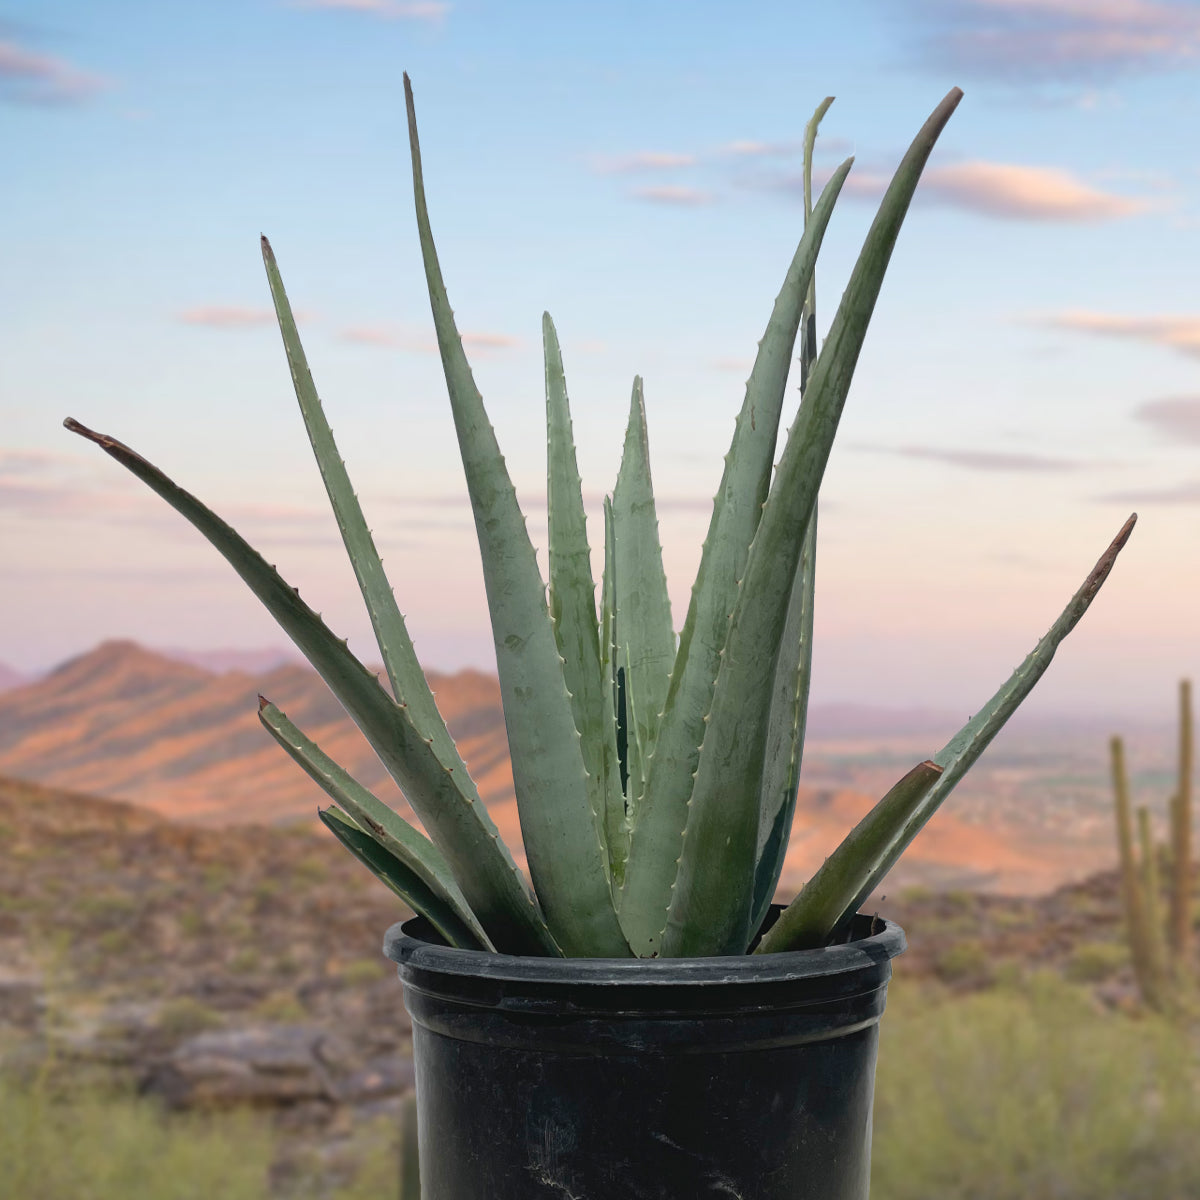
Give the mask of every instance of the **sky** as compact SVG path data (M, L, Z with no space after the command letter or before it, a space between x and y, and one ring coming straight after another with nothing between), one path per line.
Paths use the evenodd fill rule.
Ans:
M817 265L818 328L826 331L885 183L924 118L953 85L966 93L932 156L891 262L822 488L813 700L974 712L1044 632L1132 510L1140 522L1106 587L1029 701L1035 711L1169 715L1177 680L1200 667L1200 290L1197 251L1200 232L1200 4L1149 0L843 0L838 4L507 0L210 0L205 5L41 0L0 5L0 255L0 663L36 673L113 636L193 650L285 646L287 640L222 560L187 524L104 454L61 428L66 415L127 442L233 523L368 661L375 645L297 411L258 251L261 232L275 248L323 401L426 667L493 665L478 553L417 250L401 74L413 80L434 234L466 347L537 543L545 542L545 430L540 318L549 309L561 338L593 543L601 540L600 502L616 478L633 376L643 375L664 553L677 628L681 623L745 378L802 226L801 147L805 123L824 96L835 96L817 143L817 176L856 156Z

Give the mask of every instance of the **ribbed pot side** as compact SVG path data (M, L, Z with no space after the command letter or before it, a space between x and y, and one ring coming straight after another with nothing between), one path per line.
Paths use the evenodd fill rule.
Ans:
M703 1196L756 1200L863 1200L868 1196L872 1105L878 1031L893 957L905 950L904 931L891 922L859 915L847 944L783 954L678 960L606 960L525 958L448 948L421 918L391 927L384 952L397 963L413 1025L423 1200L694 1200Z

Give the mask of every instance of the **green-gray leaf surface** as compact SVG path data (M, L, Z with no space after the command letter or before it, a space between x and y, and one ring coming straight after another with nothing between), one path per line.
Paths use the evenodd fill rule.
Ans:
M735 606L717 680L688 813L684 849L672 898L662 953L668 956L743 953L750 939L758 813L771 686L798 561L838 423L873 309L904 217L932 147L963 94L954 88L926 121L901 162L873 222L807 386L759 523Z
M432 235L426 202L411 83L404 77L419 237L433 316L477 532L493 634L518 809L530 873L549 928L567 956L628 956L629 949L615 915L603 850L588 795L588 777L535 552L509 474L471 372L451 310Z
M780 880L790 839L803 754L809 689L811 676L818 512L814 505L792 591L776 668L766 745L751 929L755 933L761 926ZM816 355L815 270L810 276L800 331L800 390L803 397ZM817 129L835 98L825 97L804 129L803 190L806 225L812 218L812 171Z
M643 796L637 801L625 887L621 899L620 919L635 953L646 958L657 954L682 850L689 803L714 686L743 572L768 490L786 384L803 307L818 252L835 203L852 161L847 159L829 181L797 247L759 346L724 468L677 652L667 697Z
M395 698L409 707L417 725L432 737L439 760L457 773L458 783L467 791L475 790L466 767L438 709L393 594L392 589L319 400L275 257L266 236L261 239L264 263L295 390L308 435L355 575L360 587Z
M402 870L392 868L393 877L408 890L410 906L427 917L452 944L474 948L495 949L469 907L444 856L430 840L358 782L314 743L276 706L260 696L259 720L275 740L348 816L352 823L374 840L385 853L396 860Z
M815 507L806 533L787 614L775 672L765 748L754 887L754 905L750 928L756 932L762 923L779 883L789 843L803 751L811 673L815 598L815 567L818 515Z
M413 912L426 917L451 946L477 950L490 949L490 943L481 942L467 925L429 890L424 879L351 820L347 814L335 808L317 811L320 819L339 841L348 850L407 905Z
M580 736L585 769L588 774L588 793L599 840L610 858L605 825L607 811L619 801L620 787L612 735L603 689L599 631L585 513L560 346L550 314L543 313L547 426L547 492L549 559L549 607L575 724Z
M650 469L649 444L641 377L634 380L621 464L612 497L616 579L615 607L620 620L619 643L623 650L630 710L636 716L630 727L630 747L636 747L636 759L631 752L629 773L638 783L630 788L635 796L640 795L646 763L652 755L659 719L665 705L675 648L675 642Z
M789 920L777 934L774 929L758 950L801 949L837 937L956 785L1032 689L1050 663L1058 646L1077 624L1107 578L1137 519L1130 517L1055 622L1005 684L931 761L937 772L922 790L914 780L911 789L890 807L887 796L837 849L789 907Z
M114 438L94 432L68 417L65 427L96 443L184 516L229 562L314 667L365 736L449 862L467 900L497 949L504 953L546 955L560 953L526 889L522 879L489 814L477 797L464 791L451 768L439 761L429 735L417 728L406 707L396 703L299 595L236 531L147 460Z
M885 856L895 830L907 822L942 774L942 768L930 760L916 766L891 788L825 861L764 937L754 952L766 953L823 946L849 905L853 905L860 889L865 869Z

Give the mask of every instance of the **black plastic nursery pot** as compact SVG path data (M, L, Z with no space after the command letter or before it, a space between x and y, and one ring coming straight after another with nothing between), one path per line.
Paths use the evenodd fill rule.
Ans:
M384 950L398 965L413 1028L423 1200L696 1200L707 1197L747 1200L865 1200L869 1190L871 1120L878 1033L893 958L905 949L904 931L892 922L859 915L847 944L773 955L664 960L560 959L506 956L446 947L423 918L390 928Z

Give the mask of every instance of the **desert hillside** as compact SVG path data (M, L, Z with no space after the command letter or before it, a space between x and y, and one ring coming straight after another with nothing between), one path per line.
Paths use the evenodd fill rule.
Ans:
M311 822L325 795L277 747L257 721L257 695L267 696L363 783L406 815L412 814L366 742L314 672L305 665L285 664L263 672L216 670L153 652L129 641L112 641L65 663L47 675L0 694L0 772L46 785L124 800L176 821L207 825ZM1083 807L1074 802L1079 787L1065 769L1062 746L1032 754L1023 742L1014 767L993 751L908 851L888 885L893 888L916 884L1038 894L1106 865L1114 858L1107 800L1092 780ZM954 726L946 714L881 714L866 710L817 709L812 713L798 812L783 883L784 892L793 892L898 776L932 751ZM519 858L521 842L497 680L475 670L429 677L438 703L501 833Z

